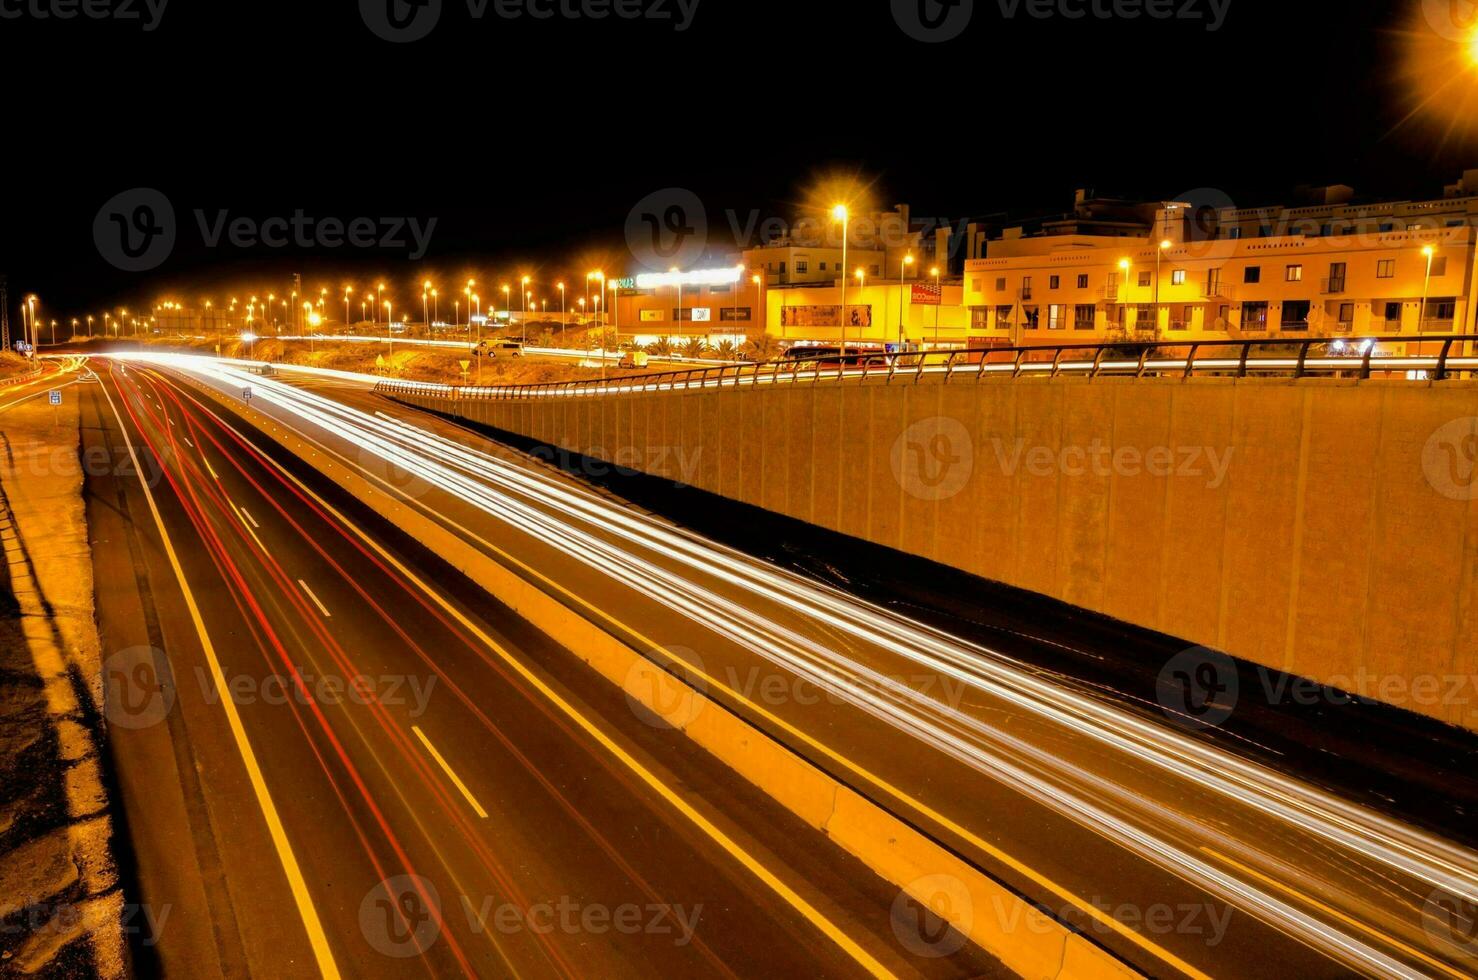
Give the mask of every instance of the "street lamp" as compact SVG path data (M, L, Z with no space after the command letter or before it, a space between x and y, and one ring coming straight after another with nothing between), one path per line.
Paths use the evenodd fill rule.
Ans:
M906 273L908 267L914 264L914 256L909 252L900 262L900 305L899 338L900 350L904 342L905 322L904 290Z
M837 203L832 210L832 217L842 223L842 252L841 301L840 320L841 330L840 345L842 353L845 354L845 338L848 315L847 304L847 278L845 274L847 259L850 214L848 208L843 204Z
M393 338L392 311L393 309L391 301L385 301L383 305L385 309L387 318L387 335L389 358L393 361Z
M523 298L522 305L522 327L521 334L523 343L526 344L527 340L527 308L529 295L527 288L531 281L531 276L524 275L521 280Z
M669 270L676 278L676 296L677 304L674 311L674 315L672 335L675 336L680 328L681 315L682 311L682 279L678 268L674 266ZM670 335L669 343L673 337Z
M1418 331L1419 333L1425 329L1427 307L1433 262L1436 250L1433 245L1427 245L1422 248L1422 253L1426 259L1426 267L1422 300L1419 316Z
M1129 277L1132 266L1130 259L1126 257L1120 260L1118 264L1123 279L1121 305L1121 325L1127 332L1128 326Z
M756 273L751 280L756 289L755 308L757 314L762 307L763 298L762 293L763 277ZM766 308L764 320L760 320L757 316L753 318L751 322L760 322L762 332L767 328L767 310ZM843 271L843 279L845 279L845 271Z
M1159 335L1160 309L1161 258L1174 244L1167 238L1160 242L1156 252L1156 260L1154 294L1154 316L1153 327L1157 340Z
M564 281L561 281L556 284L560 295L561 321L562 325L561 330L561 343L563 342L567 326L566 303L566 289Z
M929 275L934 279L936 288L934 327L934 343L937 348L939 341L939 331L940 309L942 305L942 289L940 281L941 271L937 266L929 269Z

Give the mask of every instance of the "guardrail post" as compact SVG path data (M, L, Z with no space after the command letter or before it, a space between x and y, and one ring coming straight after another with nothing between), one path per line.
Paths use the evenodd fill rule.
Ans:
M1294 377L1298 379L1305 376L1305 368L1309 348L1312 342L1310 341L1304 341L1301 346L1297 365Z
M1247 365L1251 347L1251 342L1244 342L1239 364L1238 377L1244 379L1247 375Z
M1199 348L1199 344L1192 344L1187 360L1183 378L1188 379L1192 377L1193 373L1196 356Z

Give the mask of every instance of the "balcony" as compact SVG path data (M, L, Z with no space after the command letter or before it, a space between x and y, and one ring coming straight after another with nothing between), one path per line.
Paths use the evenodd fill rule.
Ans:
M1321 294L1328 295L1337 295L1346 293L1346 279L1343 277L1329 277L1321 280Z
M1215 299L1234 300L1236 296L1236 289L1227 283L1219 282L1207 282L1202 285L1202 299Z
M1420 331L1424 333L1443 333L1448 334L1456 332L1455 318L1428 317L1421 320Z

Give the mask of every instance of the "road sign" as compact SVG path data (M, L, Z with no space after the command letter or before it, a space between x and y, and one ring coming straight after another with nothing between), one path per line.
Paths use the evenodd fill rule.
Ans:
M53 406L58 406L62 404L62 393L58 390L52 390L48 392L49 404Z
M242 396L244 401L250 402L253 396L253 392L252 388L248 387L243 390Z

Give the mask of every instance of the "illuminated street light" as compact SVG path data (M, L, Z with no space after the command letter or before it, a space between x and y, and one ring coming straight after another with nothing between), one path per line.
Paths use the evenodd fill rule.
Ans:
M900 306L899 339L900 348L904 342L905 326L905 303L904 292L906 272L908 267L914 264L915 259L912 253L907 253L900 262Z
M1428 299L1433 262L1436 251L1433 245L1426 245L1421 249L1426 261L1426 267L1422 300L1419 315L1418 331L1424 330L1426 324Z
M847 278L845 274L845 270L847 263L850 211L844 204L838 203L832 208L832 217L842 224L842 256L841 269L844 273L841 277L840 340L840 348L845 355L845 340L848 315L847 304Z

